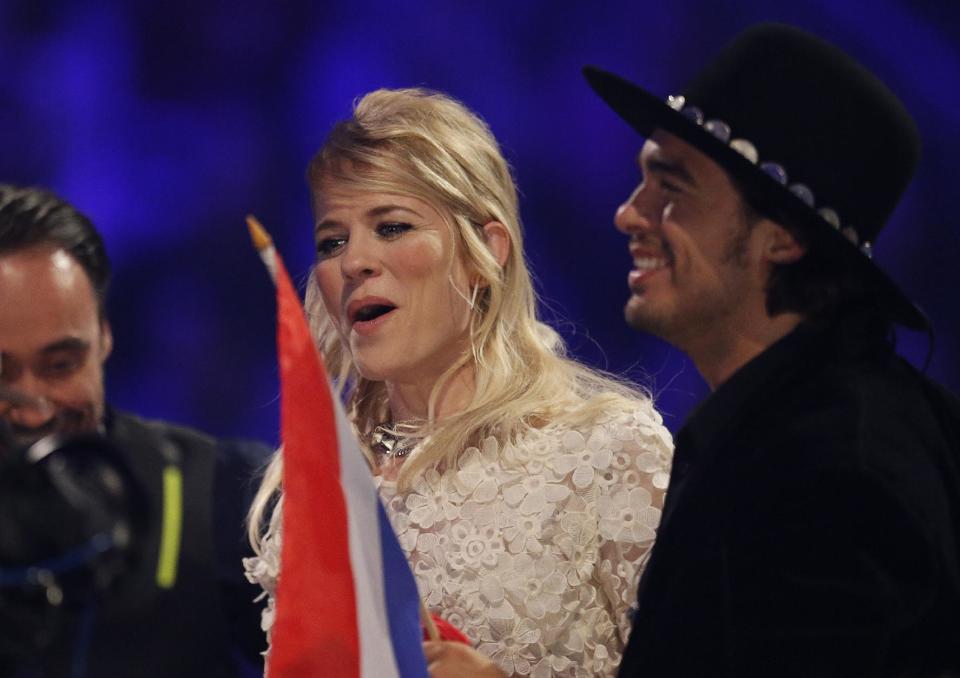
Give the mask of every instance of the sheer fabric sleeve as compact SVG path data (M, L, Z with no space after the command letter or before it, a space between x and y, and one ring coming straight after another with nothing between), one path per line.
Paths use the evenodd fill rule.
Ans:
M621 639L625 644L631 628L631 613L636 601L637 584L648 559L659 523L668 481L673 446L671 436L662 423L660 415L650 406L617 417L593 435L606 437L604 444L610 449L610 463L598 482L597 510L599 559L597 573L601 590L610 603Z

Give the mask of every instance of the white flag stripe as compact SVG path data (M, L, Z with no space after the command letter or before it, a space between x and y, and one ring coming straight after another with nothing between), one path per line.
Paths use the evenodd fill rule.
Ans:
M347 507L350 555L354 578L360 651L361 674L362 678L400 678L392 646L386 607L382 556L377 505L379 500L367 465L338 399L334 398L341 471L341 480Z

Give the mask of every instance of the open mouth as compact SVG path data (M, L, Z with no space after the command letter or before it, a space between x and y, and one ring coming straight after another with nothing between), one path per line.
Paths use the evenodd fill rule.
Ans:
M669 264L666 258L656 257L638 257L634 259L634 268L639 271L643 272L652 271L664 268Z
M371 304L360 308L353 314L352 323L365 322L370 322L394 310L395 306L383 304Z
M633 245L630 248L633 266L629 272L627 278L628 287L635 293L641 293L645 291L645 286L650 278L664 271L668 270L672 263L671 252L664 246L653 248L649 248Z

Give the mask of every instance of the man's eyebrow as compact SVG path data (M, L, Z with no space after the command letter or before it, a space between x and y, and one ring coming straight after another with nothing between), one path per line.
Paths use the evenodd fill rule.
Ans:
M411 208L395 204L385 204L373 208L365 213L366 218L376 218L395 211L403 211L423 219L423 215ZM314 230L315 234L327 229L335 228L341 225L337 219L326 219L317 223Z
M45 346L41 351L44 355L67 351L84 351L90 349L90 342L76 337L69 337L54 342Z
M646 170L648 173L666 175L678 179L692 187L697 188L697 183L691 174L682 163L674 162L658 158L648 158L646 164Z

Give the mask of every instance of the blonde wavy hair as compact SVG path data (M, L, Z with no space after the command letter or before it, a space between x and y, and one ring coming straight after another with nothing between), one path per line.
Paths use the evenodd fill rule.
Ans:
M403 490L426 469L450 466L465 449L491 434L503 442L520 440L531 429L555 423L577 426L595 419L606 409L648 399L647 394L607 374L589 368L567 357L564 344L558 333L537 318L537 299L523 252L523 233L519 215L517 190L509 168L488 126L461 103L443 94L423 89L380 90L367 94L354 105L353 117L337 124L308 166L308 182L315 196L328 181L365 191L413 196L428 203L444 216L454 236L454 250L474 277L479 279L469 325L471 348L444 372L432 389L420 444L404 463L397 481ZM375 467L368 441L373 428L390 420L386 385L361 376L323 305L314 276L310 277L306 294L307 315L325 364L340 392L369 462ZM279 450L266 472L250 512L250 539L259 554L263 517L280 489L282 460ZM474 367L475 394L463 410L438 420L435 414L438 399L449 379L467 365ZM485 243L482 226L494 220L504 225L511 241L507 261L501 266ZM267 533L275 531L278 511L274 511Z

